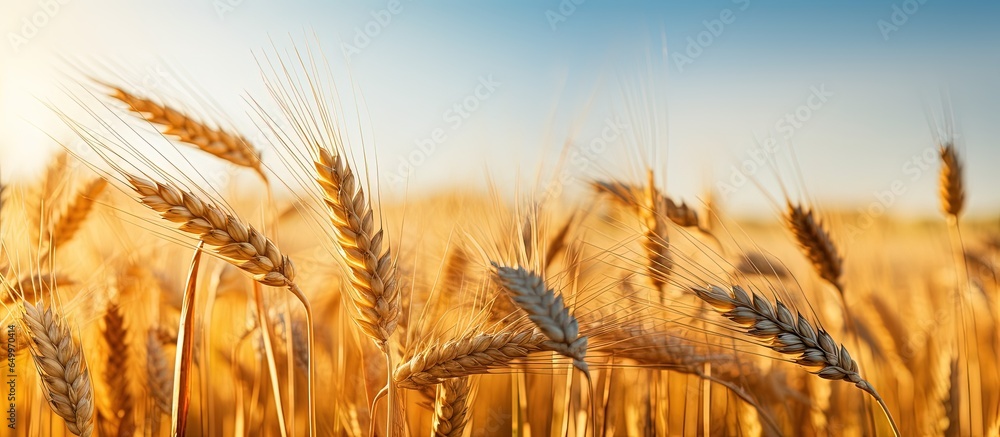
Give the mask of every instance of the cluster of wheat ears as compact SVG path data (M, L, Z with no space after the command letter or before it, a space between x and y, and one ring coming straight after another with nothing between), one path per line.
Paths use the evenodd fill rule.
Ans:
M74 153L59 153L39 180L4 189L2 275L8 324L15 325L9 426L19 435L424 435L447 436L524 435L997 435L1000 424L997 239L984 239L981 250L965 247L960 225L965 197L961 156L948 135L940 139L940 200L952 248L939 258L920 254L941 248L917 239L940 234L926 230L907 233L907 254L879 253L879 240L856 252L867 264L852 269L829 223L812 204L788 197L777 203L786 232L776 242L794 242L800 252L765 249L766 231L743 243L722 210L705 198L693 206L668 196L653 165L637 178L594 178L585 192L586 207L550 200L509 204L496 196L451 194L389 205L373 187L377 170L349 146L336 93L314 66L298 77L282 66L267 84L280 113L255 108L274 143L264 148L231 129L166 105L158 97L99 82L103 106L88 109L90 124L54 108L96 156L69 176ZM179 154L206 152L259 179L235 178L234 187L212 187L142 153L121 130L108 129L111 119L125 121ZM293 171L281 179L261 159L262 149ZM275 181L296 193L288 200L271 194ZM941 267L952 273L943 279L928 272Z

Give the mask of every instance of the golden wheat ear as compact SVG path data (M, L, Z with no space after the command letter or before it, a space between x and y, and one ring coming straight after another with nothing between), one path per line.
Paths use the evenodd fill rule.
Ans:
M90 214L96 201L107 185L107 181L102 178L97 178L88 183L74 198L61 209L52 224L43 234L43 239L49 246L45 256L49 256L59 247L67 243L73 239Z
M955 146L952 142L948 142L940 146L939 151L942 166L941 167L939 179L939 196L942 209L949 217L956 219L962 212L965 202L965 192L963 178L963 166Z
M68 430L77 436L88 437L93 434L95 422L95 410L93 386L80 342L72 334L68 323L62 314L40 302L36 304L25 303L22 320L31 341L32 354L47 400L52 411L62 418Z
M464 432L471 402L470 397L471 388L468 376L446 380L438 385L434 408L434 415L432 421L432 432L434 437L461 437Z
M334 154L320 147L315 163L316 180L323 193L324 198L337 238L337 246L347 264L351 282L351 298L358 312L355 320L364 333L376 343L384 352L388 350L388 342L398 324L401 310L396 270L388 247L383 249L383 231L375 225L373 210L353 171L341 154Z
M267 178L260 159L260 151L255 149L247 139L235 132L211 126L172 107L160 104L150 99L140 97L115 86L103 84L111 89L109 96L126 104L135 115L151 123L165 126L164 134L174 137L179 141L236 165L252 169L267 183Z
M106 399L102 406L102 416L116 431L113 435L133 435L135 426L133 414L135 407L130 385L132 354L129 344L129 330L126 322L124 312L118 301L112 300L107 304L101 323L101 341L106 352L102 382L106 390Z
M809 260L814 269L820 277L835 287L839 292L843 293L842 277L843 273L843 260L829 231L825 225L810 208L791 203L789 200L784 218L786 226L794 236L799 247Z

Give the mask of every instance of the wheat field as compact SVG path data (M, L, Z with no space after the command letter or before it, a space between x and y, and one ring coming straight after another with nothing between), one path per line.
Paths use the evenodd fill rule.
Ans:
M636 435L721 436L1000 436L999 231L996 221L963 217L966 194L995 187L966 186L963 163L974 158L954 144L949 122L934 139L939 191L919 194L940 203L940 216L905 220L840 210L810 199L808 178L773 196L771 220L757 221L730 215L711 193L685 200L672 195L656 160L640 160L633 171L594 174L590 180L526 182L513 197L455 187L425 194L396 194L378 184L382 167L365 156L350 116L357 115L312 52L262 63L267 94L248 98L249 110L270 141L188 112L189 108L110 77L88 77L73 84L78 108L51 108L76 135L37 177L3 186L0 225L9 393L4 435L155 436L305 435L572 436ZM240 176L221 184L186 158L224 161ZM628 152L642 157L652 145L636 143Z

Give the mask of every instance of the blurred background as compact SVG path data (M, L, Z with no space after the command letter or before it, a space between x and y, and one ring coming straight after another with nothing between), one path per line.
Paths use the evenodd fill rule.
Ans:
M954 111L956 139L966 163L969 217L997 220L1000 176L994 167L1000 160L1000 31L998 2L903 0L823 2L732 0L623 3L573 0L492 1L484 2L398 0L354 2L340 1L200 0L145 2L106 0L15 0L0 5L0 167L4 180L21 180L37 174L60 142L71 142L73 137L48 106L68 111L88 74L113 83L127 83L143 94L226 119L252 139L258 130L248 100L269 101L260 73L274 54L308 46L318 47L343 80L337 87L356 90L372 141L364 142L365 154L377 164L382 194L396 198L457 188L485 190L488 185L540 191L555 172L561 155L569 157L562 168L581 181L598 175L637 178L640 151L651 150L672 194L696 204L711 189L732 215L774 218L767 194L780 197L778 178L828 208L862 212L881 204L887 216L937 216L935 126L943 125L943 112ZM657 126L654 140L638 144L622 129ZM265 164L280 168L266 144L259 144Z

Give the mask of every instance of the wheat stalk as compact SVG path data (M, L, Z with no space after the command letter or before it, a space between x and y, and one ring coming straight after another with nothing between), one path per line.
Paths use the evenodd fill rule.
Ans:
M398 366L393 373L393 379L401 388L418 389L424 386L437 384L447 379L485 373L492 369L505 368L517 359L527 357L530 353L546 350L546 345L552 343L547 336L528 330L513 332L504 332L493 334L484 334L448 341L444 343L432 345Z
M63 419L69 431L81 437L89 437L94 431L94 409L93 388L81 345L72 335L66 320L62 316L41 302L34 304L25 302L24 308L23 322L31 339L32 345L32 355L48 400L50 409Z
M529 318L549 339L544 346L574 360L572 365L587 373L586 355L588 342L588 336L579 336L579 323L569 312L561 295L555 293L554 289L547 288L544 281L540 276L521 267L515 268L500 266L494 263L496 270L495 275L500 285L510 293L512 300L527 314Z
M843 294L843 286L841 282L843 271L843 261L831 236L824 224L810 208L788 202L785 217L785 224L794 236L801 250L810 261L814 269L820 277L831 284Z
M732 293L715 285L707 287L690 287L699 298L711 305L725 317L740 325L748 335L768 342L763 345L782 354L795 356L794 362L809 369L817 369L814 373L822 379L847 381L869 394L881 405L897 437L899 432L887 406L871 384L860 375L858 365L844 346L839 344L823 329L815 329L811 323L800 314L793 315L790 309L780 301L776 300L774 305L767 299L754 292L748 294L741 286L732 286Z
M471 390L469 377L447 379L438 385L432 424L433 437L461 437L465 428L470 405L469 397Z
M255 150L246 139L238 134L209 126L175 109L129 93L119 87L109 86L113 91L110 96L127 104L133 112L149 122L166 126L164 134L174 136L181 142L192 145L201 150L239 166L251 168L266 182L267 178L263 170L259 156L259 151Z
M961 213L963 209L965 201L965 194L963 178L963 166L953 142L947 142L939 147L939 152L942 164L939 177L939 196L942 209L946 214L953 218L957 218Z
M338 247L347 264L351 281L351 298L358 312L355 320L364 333L370 338L385 352L388 348L387 344L399 321L400 305L395 266L391 258L389 249L382 250L383 231L376 228L371 207L352 170L341 154L331 154L327 149L319 148L315 166L317 174L316 180L322 190L337 237Z

